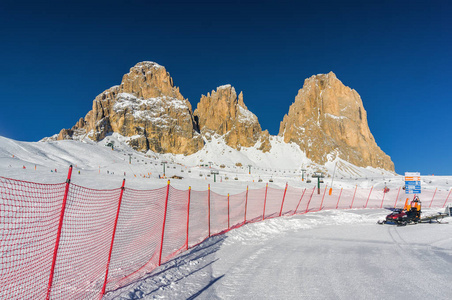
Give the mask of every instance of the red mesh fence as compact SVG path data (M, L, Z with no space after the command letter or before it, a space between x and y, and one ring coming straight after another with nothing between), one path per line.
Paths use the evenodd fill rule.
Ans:
M261 189L252 190L248 190L247 211L247 222L252 222L261 221L263 216L263 212L265 195L265 188L261 188Z
M169 186L153 190L116 189L110 190L94 190L71 184L38 184L0 177L0 299L43 299L49 295L51 299L101 299L104 290L109 291L122 287L150 272L179 253L203 241L210 236L241 226L247 222L255 222L281 215L287 216L325 209L403 207L407 198L411 201L414 195L406 195L402 188L385 191L375 188L331 189L327 187L302 189L288 186L286 190L267 187L227 196L209 190L203 191L179 190ZM421 198L423 207L442 207L452 202L451 190L422 190Z
M307 211L309 212L313 212L318 211L321 209L322 200L325 194L326 194L326 188L327 187L319 189L315 188L314 193L311 192L311 196Z
M75 185L70 185L63 222L61 235L50 297L52 299L94 299L101 293L105 277L109 251L112 239L113 227L117 211L120 189L110 190L94 190Z
M178 190L170 187L169 192L168 203L164 234L161 263L164 263L187 247L187 234L188 200L188 191Z
M323 208L324 209L336 209L337 202L339 198L339 195L341 191L341 189L335 189L327 188L327 190L324 197Z
M61 205L65 189L65 183L51 185L26 182L0 177L0 249L1 253L0 260L0 299L45 299L46 297L55 244L61 209Z
M228 229L228 197L224 195L221 195L211 191L210 196L210 219L211 235L219 233Z
M190 206L189 227L189 247L197 244L201 242L209 236L209 221L210 217L209 212L209 191L192 191L191 194Z
M112 290L125 285L141 277L158 266L161 242L164 211L165 202L167 187L154 190L143 191L126 188L123 196L113 248L107 284L107 290Z
M265 214L265 219L271 218L279 216L280 211L284 194L284 190L268 187L266 203Z
M230 195L230 228L232 228L243 225L244 223L245 211L246 191L241 193L233 195Z
M288 186L285 197L282 211L282 215L290 215L294 214L303 193L304 189L297 188L289 186Z

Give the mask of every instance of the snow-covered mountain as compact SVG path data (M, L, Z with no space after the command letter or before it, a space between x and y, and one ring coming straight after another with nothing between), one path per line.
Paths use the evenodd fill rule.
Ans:
M322 164L331 160L331 156L341 158L355 165L379 167L389 170L394 170L394 165L389 156L384 153L378 146L368 126L367 115L360 96L356 91L344 85L333 72L313 76L305 80L303 88L299 90L294 102L281 123L279 135L284 137L284 141L297 143L310 159Z
M343 85L333 73L316 75L306 80L305 85L300 91L281 124L279 138L271 137L267 130L262 130L257 117L245 106L243 92L238 95L232 85L224 85L202 97L194 113L188 100L184 98L164 67L152 62L141 62L131 68L129 73L125 74L120 85L112 87L96 97L93 102L93 109L70 129L64 129L57 135L42 140L82 140L89 138L94 141L100 141L113 133L120 134L133 149L145 153L149 151L157 153L189 156L209 148L209 144L221 141L226 145L236 150L251 148L260 150L263 154L255 152L253 160L264 156L271 160L271 149L277 143L287 143L286 149L293 147L290 143L294 143L301 150L293 160L292 168L302 168L301 161L307 158L312 162L324 166L333 162L337 158L361 167L371 167L394 171L394 163L377 145L368 127L366 112L357 92Z
M403 178L390 171L370 167L364 168L355 166L339 158L322 165L312 162L296 144L284 142L281 137L269 137L271 147L268 152L261 152L259 143L252 147L242 147L239 151L227 145L222 135L212 135L211 140L199 151L190 155L161 154L149 150L145 153L133 149L129 144L131 138L122 136L116 132L97 142L86 137L81 140L65 140L41 142L22 142L0 137L0 176L47 183L63 182L69 165L73 165L78 183L85 186L103 188L116 187L123 177L127 178L128 185L137 188L149 188L160 187L165 184L165 180L154 180L164 176L163 168L165 164L165 176L169 178L176 176L183 179L172 181L175 186L185 190L190 185L195 188L205 189L207 184L212 184L229 191L242 191L247 186L259 188L267 183L282 188L287 183L293 186L308 187L316 185L316 180L310 178L314 172L320 171L325 173L325 184L332 185L334 176L334 186L351 188L357 185L364 187L379 184L382 188L391 182L401 184ZM212 169L217 171L216 184L211 173ZM301 181L304 168L305 180ZM309 177L311 183L306 182Z

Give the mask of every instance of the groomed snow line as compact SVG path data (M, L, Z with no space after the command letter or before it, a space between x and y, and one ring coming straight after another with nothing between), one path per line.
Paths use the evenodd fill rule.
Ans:
M180 190L172 187L169 181L166 187L149 190L129 189L124 180L121 188L105 190L87 188L71 183L72 166L66 182L58 184L43 184L0 177L0 226L1 230L0 299L93 299L108 298L135 299L154 296L147 290L157 289L161 297L191 298L196 297L226 299L248 294L248 298L272 297L264 287L276 281L280 284L271 290L282 298L296 298L300 293L309 298L344 299L349 295L371 300L375 287L362 291L362 286L344 288L340 283L341 271L349 267L340 261L334 263L337 269L325 269L321 264L334 262L334 251L316 255L325 251L319 241L339 244L352 240L354 236L332 238L338 232L325 225L332 220L334 225L349 225L369 220L369 215L360 211L383 213L382 207L402 207L407 196L397 188L386 192L372 188L336 189L302 189L286 185L285 190L268 186L258 189L247 189L239 194L225 195L210 191ZM185 279L200 270L191 268L204 258L217 251L220 244L234 244L234 239L242 242L241 258L248 258L234 270L229 270L234 278L225 278L222 288L214 289L215 283L224 277L220 276L210 278L204 287L196 290L172 288L173 294L166 292L177 280L166 285L152 284L137 285L140 279L153 280L175 276L169 269L186 270ZM301 242L293 244L274 235L282 235L288 228L282 222L294 223L303 215L311 215L305 219L311 222L323 214L330 219L314 232L297 237L307 244L306 252L295 255ZM442 266L426 272L433 274L447 273L446 279L451 280L451 237L435 239L429 247L426 237L418 242L419 253L437 253L438 259L431 259L430 264L442 262ZM419 254L408 246L417 245L393 228L387 230L395 242L395 249L385 249L385 238L374 240L376 244L381 243L386 251L392 252L400 259L404 259L405 254L415 256ZM436 191L423 193L424 208L445 207L451 191ZM331 276L329 289L323 291L313 278L306 279L314 267L319 267L324 276ZM295 276L303 290L296 286L294 293L284 290L281 276ZM286 274L281 274L280 268L276 278L270 269L278 261L285 261L285 266L291 263L292 258L294 269L288 269ZM417 283L418 288L440 300L442 294L429 289L429 284ZM286 257L272 257L271 248L285 246ZM305 270L295 269L302 256L312 258ZM357 270L368 277L373 273L362 270L364 264L355 261ZM422 270L407 259L408 270L418 273ZM243 280L252 280L256 285L244 289ZM260 269L252 264L253 259L262 256L264 260L259 262ZM385 272L371 264L377 274L385 277ZM355 251L347 246L339 245L341 251ZM131 287L132 292L121 292L121 287ZM264 244L269 235L274 237L271 243ZM355 254L358 259L364 256L359 250ZM295 228L309 227L305 222ZM217 268L231 268L222 263ZM351 285L353 280L345 278L345 282ZM246 247L255 243L260 248ZM397 273L388 266L388 273ZM360 244L359 239L350 245ZM392 295L386 289L383 294ZM294 279L285 280L295 284ZM211 260L203 269L215 261ZM359 234L365 236L362 228ZM400 283L394 282L394 289Z

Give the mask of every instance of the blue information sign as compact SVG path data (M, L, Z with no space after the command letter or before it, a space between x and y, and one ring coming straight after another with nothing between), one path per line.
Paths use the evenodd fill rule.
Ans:
M405 172L405 190L406 194L420 194L421 192L421 186L420 173L409 172Z
M419 181L406 181L405 183L406 189L405 189L407 194L420 194L421 192L421 182Z

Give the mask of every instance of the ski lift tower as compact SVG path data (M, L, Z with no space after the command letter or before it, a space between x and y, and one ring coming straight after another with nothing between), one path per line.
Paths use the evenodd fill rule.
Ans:
M211 174L215 175L214 176L214 182L216 182L216 175L220 174L219 173L219 171L217 170L211 170Z
M315 172L312 176L313 178L317 178L318 182L317 188L318 190L318 194L320 194L320 179L325 177L323 173L319 172Z
M164 161L162 162L163 168L163 177L166 177L165 169L165 165L169 162L166 161Z
M252 165L248 165L249 169L249 174L251 174L251 169Z
M305 169L301 169L302 173L302 180L303 182L305 178L305 174L307 170Z

